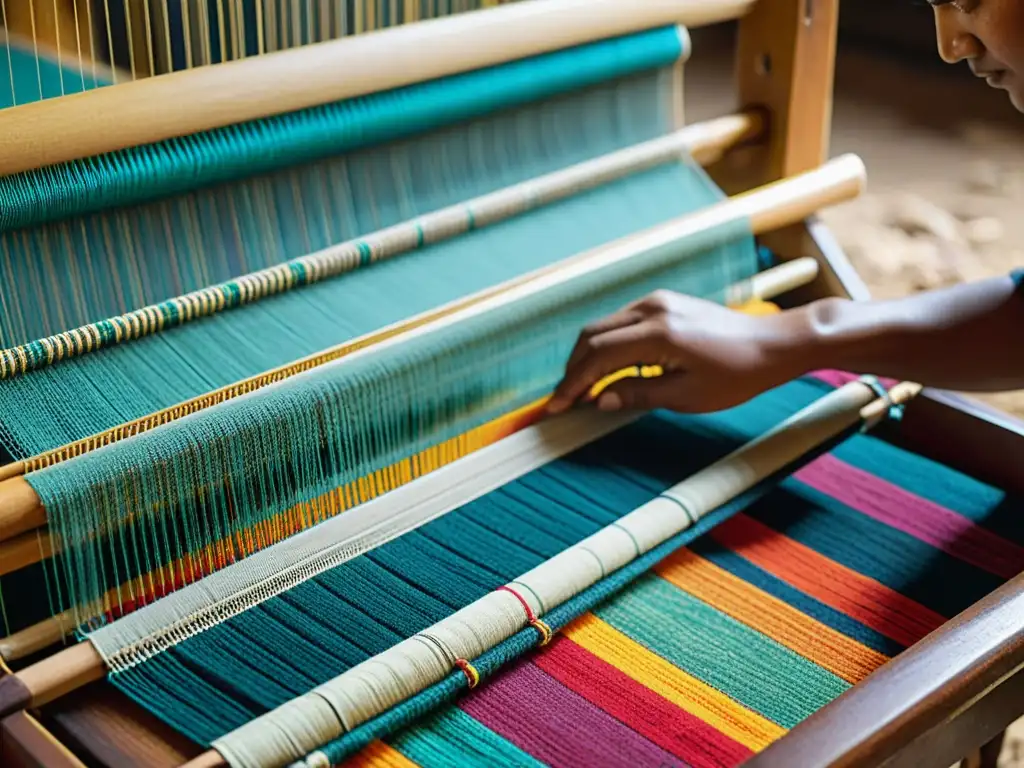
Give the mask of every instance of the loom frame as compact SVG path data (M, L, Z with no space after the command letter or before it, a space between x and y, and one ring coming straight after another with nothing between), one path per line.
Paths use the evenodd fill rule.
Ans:
M1024 578L1021 574L907 650L812 716L746 764L755 768L783 765L865 767L883 765L945 768L968 755L980 760L983 748L1024 712L1024 623ZM839 0L757 0L753 10L739 21L736 61L739 108L761 107L771 116L767 142L736 149L709 171L724 190L731 193L812 169L827 159ZM118 691L97 682L49 705L37 716L23 711L0 720L0 763L17 768L78 768L86 764L71 752L78 751L90 763L110 766L179 764L202 752ZM963 396L927 388L907 410L905 421L878 433L889 441L1011 491L1024 494L1024 423ZM816 282L788 296L787 304L801 304L831 295L864 301L870 293L824 224L814 216L800 224L759 239L784 261L811 255L822 267Z

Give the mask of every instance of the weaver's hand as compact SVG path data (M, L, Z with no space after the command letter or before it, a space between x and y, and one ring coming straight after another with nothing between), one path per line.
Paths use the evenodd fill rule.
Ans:
M795 348L779 318L752 317L714 303L662 290L584 328L567 363L567 370L549 405L549 412L558 413L587 398L592 387L607 376L632 366L661 366L663 375L651 378L626 378L610 385L597 397L597 406L603 410L664 408L684 412L706 412L735 406L800 374L790 353Z

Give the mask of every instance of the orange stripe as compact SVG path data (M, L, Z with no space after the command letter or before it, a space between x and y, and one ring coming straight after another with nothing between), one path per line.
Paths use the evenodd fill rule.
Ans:
M563 635L598 658L616 668L635 681L706 723L724 735L756 752L761 750L785 734L785 729L744 706L700 680L684 672L592 614L588 613L576 620L562 631Z
M772 639L850 683L857 683L887 661L887 656L867 647L802 613L788 604L748 583L689 550L681 549L656 567L655 572L666 580L702 601Z
M807 594L908 647L944 623L942 616L879 582L831 560L810 548L741 513L716 526L709 534L715 541L731 549L752 563Z
M419 768L418 764L414 763L399 752L381 741L374 741L343 764L347 768Z

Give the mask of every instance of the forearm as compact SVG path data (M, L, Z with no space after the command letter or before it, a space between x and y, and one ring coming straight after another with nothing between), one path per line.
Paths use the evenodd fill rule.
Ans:
M1024 347L1020 341L1024 328L1024 299L1009 276L928 292L893 301L858 302L836 299L820 301L780 315L776 349L784 365L798 373L817 368L834 368L916 381L931 386L966 391L997 391L1024 388Z

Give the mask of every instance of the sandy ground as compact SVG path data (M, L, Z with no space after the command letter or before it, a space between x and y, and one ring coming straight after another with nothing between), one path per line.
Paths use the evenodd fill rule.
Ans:
M890 60L841 46L837 64L832 143L832 155L856 152L868 167L868 192L860 198L822 214L874 296L891 297L1007 272L1024 264L1024 119L1008 105L1006 97L972 78L951 76L946 69ZM695 54L686 73L688 121L727 113L734 107L729 40L710 30L706 37L694 36ZM1011 728L999 762L1000 768L1024 768L1024 719ZM1024 391L984 397L990 404L1024 417Z

